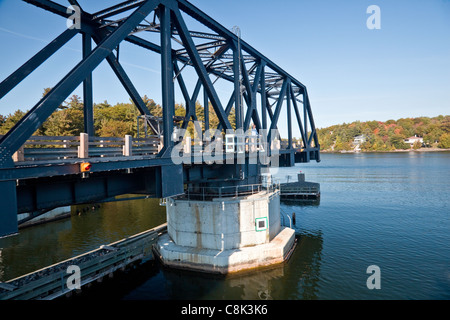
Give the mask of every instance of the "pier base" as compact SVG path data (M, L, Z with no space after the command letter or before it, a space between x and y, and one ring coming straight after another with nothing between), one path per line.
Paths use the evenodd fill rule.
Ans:
M263 192L244 197L228 198L215 198L210 201L195 201L179 198L169 199L166 204L167 210L167 228L168 232L160 237L154 247L156 252L163 264L170 267L222 274L233 273L281 263L288 257L293 248L295 241L295 230L280 225L280 201L279 192Z

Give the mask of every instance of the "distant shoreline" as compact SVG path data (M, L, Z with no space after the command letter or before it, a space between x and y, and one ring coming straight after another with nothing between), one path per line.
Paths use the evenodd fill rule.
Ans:
M320 150L321 153L397 153L418 152L418 153L425 152L450 152L450 149L434 148L421 148L419 149L409 149L403 150L405 149L400 149L385 151L379 150L381 151L356 151L350 150L336 151L324 150Z

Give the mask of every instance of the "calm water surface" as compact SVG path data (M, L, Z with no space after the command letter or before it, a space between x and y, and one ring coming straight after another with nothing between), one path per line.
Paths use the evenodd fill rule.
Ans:
M287 216L295 213L297 230L300 234L295 252L287 263L275 268L224 278L166 269L156 264L126 278L115 279L114 290L106 289L94 298L135 299L450 299L450 153L410 153L357 154L322 154L322 163L299 164L292 168L280 168L274 175L284 181L288 175L295 177L300 170L306 173L306 180L321 183L321 202L313 204L281 203L281 213L286 224L290 224ZM73 216L66 220L20 230L20 235L0 240L0 281L4 281L138 232L151 228L165 222L165 207L160 207L157 198L103 204L99 209ZM366 285L367 269L371 265L377 265L381 271L381 290L369 290Z

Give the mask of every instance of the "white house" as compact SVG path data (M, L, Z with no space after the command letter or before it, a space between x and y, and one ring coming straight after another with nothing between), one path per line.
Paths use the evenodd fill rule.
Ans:
M412 147L413 147L414 143L419 142L420 142L422 146L423 142L423 138L421 137L417 137L417 135L413 136L415 137L410 137L404 140L404 142L408 144Z
M354 149L355 152L361 151L361 144L363 144L367 139L366 135L362 134L364 135L361 135L354 137L353 145Z

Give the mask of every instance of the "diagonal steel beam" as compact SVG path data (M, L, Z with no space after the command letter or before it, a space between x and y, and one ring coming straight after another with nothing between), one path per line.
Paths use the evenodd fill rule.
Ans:
M152 11L153 11L159 2L155 0L148 0L134 12L114 31L106 38L84 59L78 64L44 97L0 140L0 147L3 151L4 155L0 161L0 167L6 164L11 166L12 162L9 157L23 145L26 141L42 124L64 100L86 77L91 72L96 68L129 33L134 27L138 24Z
M59 4L49 0L23 0L23 1L41 8L61 16L67 18L71 16L71 14L67 13L67 7L65 7Z
M196 84L192 97L189 100L189 104L187 105L185 118L182 124L182 129L186 129L188 125L191 118L191 117L195 120L197 120L196 113L196 106L195 104L199 93L201 88L201 83L200 79L199 79Z
M286 91L289 80L289 78L286 78L283 82L281 90L278 99L276 108L272 118L270 129L268 135L268 141L270 144L272 130L276 130L278 120L282 106L285 95L286 95Z
M261 62L257 64L257 69L254 77L254 81L252 86L250 86L250 83L248 84L250 91L248 95L250 97L249 101L249 105L247 111L244 123L244 128L247 130L250 124L250 119L252 119L258 130L261 129L261 122L257 113L256 102L256 94L258 90L260 79L261 72L263 65L264 62Z
M309 122L311 127L311 134L308 140L308 144L310 147L311 140L314 139L315 147L319 149L319 143L315 126L315 124L312 113L310 105L309 99L306 88L304 90L304 100L305 108L309 118Z
M131 1L126 1L113 6L97 12L93 14L92 15L94 20L100 19L104 19L108 17L113 16L118 14L132 9L142 4L143 0L138 1L136 0L129 0Z
M302 140L305 148L308 146L304 130L303 131L303 127L301 117L298 108L296 99L294 95L293 89L291 86L291 94L293 106L296 116L298 125L300 130Z
M175 8L176 9L172 11L174 19L173 19L181 39L188 53L192 63L198 75L201 80L211 102L215 112L220 122L225 130L232 128L224 111L217 94L210 79L199 55L195 47L195 45L191 37L184 21L179 10Z
M19 68L3 81L0 84L0 99L4 96L31 73L65 44L75 36L80 30L74 29L68 29L65 31L51 42Z

